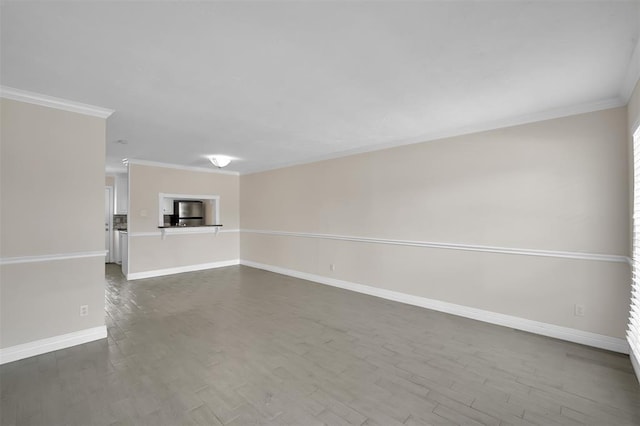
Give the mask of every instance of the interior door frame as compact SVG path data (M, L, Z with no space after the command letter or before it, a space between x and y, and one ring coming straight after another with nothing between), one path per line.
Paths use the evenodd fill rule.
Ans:
M109 245L109 251L107 257L105 258L106 262L104 263L113 263L114 260L113 255L114 240L113 223L114 199L114 190L113 186L105 185L105 189L109 194L108 198L109 200L109 217L108 221L109 235L108 239Z

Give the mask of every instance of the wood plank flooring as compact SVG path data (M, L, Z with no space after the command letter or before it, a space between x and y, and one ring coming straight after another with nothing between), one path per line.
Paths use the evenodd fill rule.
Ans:
M640 425L640 390L627 356L573 344L240 266L127 282L116 265L107 265L107 339L0 366L1 425L390 425Z

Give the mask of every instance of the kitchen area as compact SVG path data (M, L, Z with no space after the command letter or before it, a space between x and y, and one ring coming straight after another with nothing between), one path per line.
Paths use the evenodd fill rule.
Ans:
M220 221L220 197L216 195L206 194L169 193L145 191L144 197L155 198L157 207L139 209L135 216L142 221L155 217L153 210L157 210L157 223L155 232L151 231L130 234L130 202L131 204L129 173L106 174L105 183L105 249L107 253L105 263L119 265L124 276L129 276L129 261L130 237L143 237L148 240L156 236L163 240L170 235L218 234L222 228ZM175 246L176 241L173 237L169 246Z
M104 228L111 230L111 234L104 239L112 244L106 261L112 269L120 265L123 274L130 280L238 264L239 254L238 210L239 206L239 178L237 174L179 168L155 164L148 164L142 160L128 160L126 172L118 170L106 170L106 190L112 189L112 205L105 209L105 222L110 224Z
M111 196L108 210L109 214L105 214L105 230L107 231L105 245L108 252L105 263L112 263L120 265L125 276L128 269L128 203L129 194L128 187L128 176L125 172L113 175L107 175L105 179L106 190Z

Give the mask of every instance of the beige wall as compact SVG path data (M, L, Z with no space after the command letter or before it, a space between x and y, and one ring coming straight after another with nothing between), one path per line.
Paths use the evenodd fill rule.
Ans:
M162 239L160 235L139 235L158 232L159 216L158 205L158 193L197 195L220 195L220 220L223 225L223 231L237 230L239 226L239 177L235 175L201 172L134 164L129 165L129 184L130 196L128 228L129 232L129 273L135 273L239 259L239 237L237 232L223 232L217 235L207 234L169 235Z
M104 207L105 119L4 99L2 98L0 164L1 203L0 208L0 255L4 261L24 257L104 251L103 215ZM104 257L3 264L0 270L0 349L31 341L104 325ZM79 306L89 304L89 316L79 317Z
M115 187L115 177L113 176L105 176L105 186L108 186Z
M629 255L629 218L626 108L619 108L391 149L254 174L241 177L241 228L249 230L269 230L545 250ZM615 337L623 337L629 301L629 267L623 263L412 247L242 232L241 245L242 259L377 287ZM575 303L586 305L585 317L573 316Z
M7 257L39 255L97 250L104 247L103 234L96 227L96 214L101 225L104 215L104 153L105 123L104 119L34 105L26 103L2 99L2 223L2 244L0 248L0 256Z

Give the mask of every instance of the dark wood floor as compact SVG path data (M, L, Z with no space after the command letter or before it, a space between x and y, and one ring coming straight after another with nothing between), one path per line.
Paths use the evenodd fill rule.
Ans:
M240 266L127 282L116 265L107 265L107 305L108 339L0 366L2 425L242 425L263 424L286 425L445 425L449 424L532 425L640 425L640 390L627 356L551 339Z

